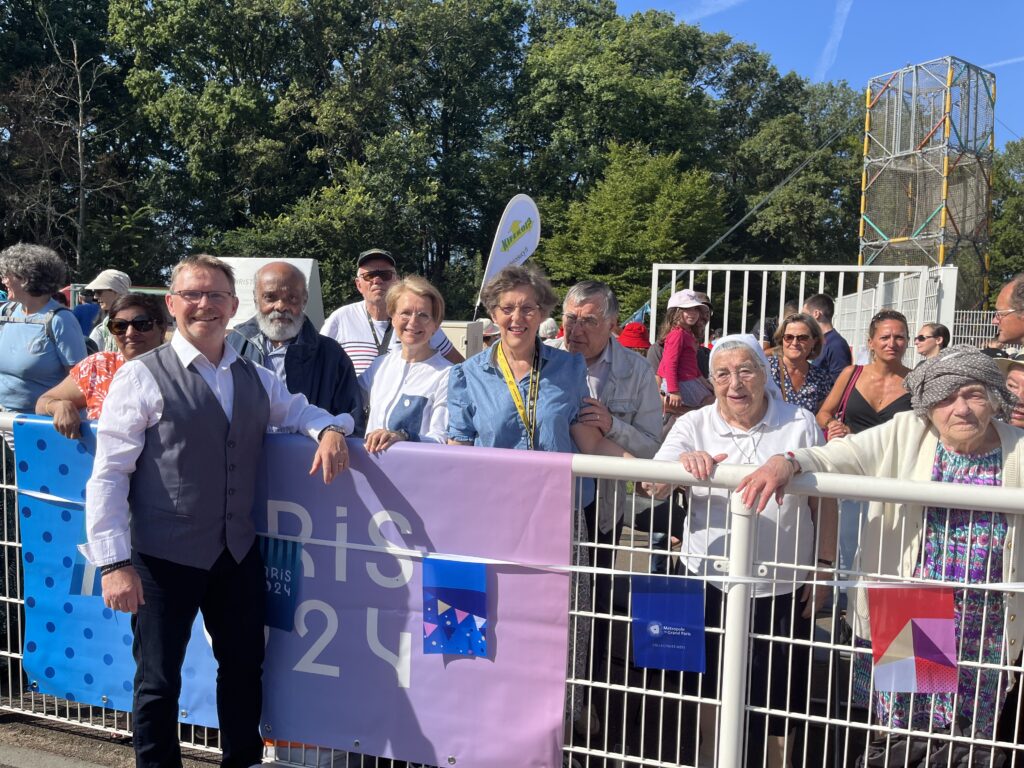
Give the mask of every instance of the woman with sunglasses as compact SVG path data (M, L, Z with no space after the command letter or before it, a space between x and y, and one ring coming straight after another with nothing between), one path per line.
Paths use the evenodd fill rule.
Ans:
M785 317L774 335L775 349L768 359L772 378L779 388L785 401L793 403L816 415L831 390L831 379L826 369L809 364L821 353L824 336L819 325L810 314L794 313Z
M137 293L128 293L117 298L111 306L110 317L106 324L118 348L117 352L102 351L88 357L73 367L63 381L39 397L35 407L36 414L53 416L55 430L71 440L80 436L81 410L85 409L87 418L92 421L98 418L110 384L116 372L124 363L158 347L163 343L167 325L162 297Z
M950 330L945 326L938 323L925 323L921 328L918 335L914 337L915 348L922 361L936 356L950 344Z

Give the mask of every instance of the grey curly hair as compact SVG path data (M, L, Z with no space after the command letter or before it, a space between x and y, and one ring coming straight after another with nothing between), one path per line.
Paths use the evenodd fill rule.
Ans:
M489 314L493 315L502 294L518 288L527 287L534 291L542 317L548 317L557 302L557 297L547 277L537 267L513 265L504 268L484 286L479 299Z
M35 244L19 243L0 252L0 275L16 275L26 282L25 291L34 296L49 296L55 293L67 282L67 268L62 258L51 248Z

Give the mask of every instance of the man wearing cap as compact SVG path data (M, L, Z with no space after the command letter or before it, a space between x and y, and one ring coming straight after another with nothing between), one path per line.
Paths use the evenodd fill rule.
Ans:
M264 265L256 272L254 280L254 299L257 315L228 332L227 342L242 356L271 370L290 392L304 394L310 403L334 415L359 413L361 397L353 366L346 353L335 340L318 333L304 312L309 297L305 275L293 265L281 260Z
M399 280L395 260L389 252L378 248L371 248L358 256L355 286L364 299L338 308L328 317L320 331L324 335L334 339L341 345L353 363L357 376L367 369L376 357L400 347L400 342L393 332L386 306L386 296L389 288ZM442 330L438 329L431 340L431 346L452 363L464 362L464 358L453 346Z
M652 458L659 446L662 424L662 412L659 392L650 366L644 358L624 348L611 334L617 326L619 309L617 299L609 286L595 280L585 280L570 288L563 303L563 337L546 342L554 347L583 355L586 362L588 385L591 397L585 398L579 417L580 423L595 425L603 435L638 458ZM614 565L615 551L612 547L618 544L625 523L624 516L629 496L624 481L600 480L597 500L584 511L591 542L598 544L593 560L598 568L611 569ZM606 620L595 626L592 668L598 673L607 668L607 656L611 622ZM594 607L597 614L610 617L612 611L612 578L601 573L595 578ZM591 727L589 722L584 722L585 731Z
M99 351L117 352L118 350L114 337L107 328L105 321L108 317L110 308L115 300L120 296L128 293L131 288L131 279L125 272L113 269L107 269L99 273L83 290L91 292L101 311L95 326L89 336L96 344Z

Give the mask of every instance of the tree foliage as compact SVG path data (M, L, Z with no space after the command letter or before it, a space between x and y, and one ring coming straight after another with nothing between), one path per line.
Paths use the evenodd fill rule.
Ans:
M444 287L453 316L468 313L499 216L511 195L526 191L540 203L544 236L538 257L560 286L591 275L610 280L629 307L645 298L651 261L692 259L775 189L803 161L808 166L711 254L712 261L855 263L859 196L861 99L843 83L812 84L792 73L780 73L767 55L749 44L678 22L666 12L618 16L614 0L169 0L10 1L0 7L0 216L4 243L26 238L51 244L79 263L79 278L109 266L126 269L137 282L157 282L180 253L202 247L224 254L310 257L319 261L328 306L351 298L354 256L371 245L392 249L404 270L421 272ZM1021 149L1011 144L997 169L993 259L1002 271L1018 268Z

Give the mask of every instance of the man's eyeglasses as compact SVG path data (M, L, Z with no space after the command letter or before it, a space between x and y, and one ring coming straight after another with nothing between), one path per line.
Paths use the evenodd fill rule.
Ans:
M147 317L137 317L131 320L115 319L110 319L107 323L107 327L111 333L117 336L122 336L126 334L130 326L138 332L144 333L152 331L155 325L155 321Z
M366 271L358 275L360 279L366 282L371 282L376 279L379 279L384 282L388 282L394 279L396 275L395 270L385 269L381 269L379 270L372 270Z
M1008 315L1013 313L1017 313L1021 311L1021 310L1010 308L1009 309L995 310L993 319L1000 321Z
M563 321L564 325L569 326L579 325L588 330L596 329L603 320L595 316L579 316L572 314L563 314Z
M914 337L914 342L920 343L928 339L933 339L936 337L934 336L918 335Z
M235 295L230 291L212 291L185 290L181 291L173 291L172 294L180 298L190 304L198 304L205 295L211 303L227 303Z
M533 315L540 310L538 305L522 304L524 305L512 305L500 306L497 308L504 317L511 317L518 308L521 316L528 318L533 316Z
M811 340L811 336L807 334L784 334L782 338L784 342L788 344L797 343L803 344Z

